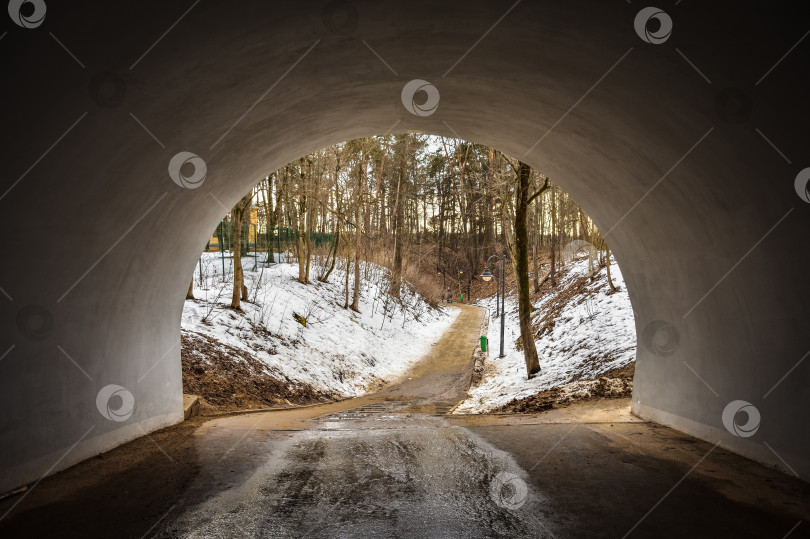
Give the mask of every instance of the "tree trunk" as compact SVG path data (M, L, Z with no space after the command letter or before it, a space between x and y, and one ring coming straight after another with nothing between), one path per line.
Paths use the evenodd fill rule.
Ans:
M535 233L531 242L532 246L533 270L533 281L535 293L538 293L540 288L539 269L538 236L537 232L539 211L538 206L541 204L536 204L532 213L533 217L533 228ZM542 198L540 202L542 204Z
M538 293L540 288L539 271L538 250L536 241L532 243L533 272L533 279L534 289L535 293Z
M251 199L251 195L243 200L244 203L241 207L242 224L241 241L242 245L241 246L240 254L244 254L245 256L249 256L250 246L250 231ZM248 290L244 283L244 271L243 276L241 290L241 297L242 301L248 301Z
M188 300L191 299L195 299L193 293L193 283L194 279L193 276L192 276L187 293L186 299Z
M484 232L484 257L487 258L494 253L494 235L492 211L492 192L494 180L494 150L490 148L488 152L488 158L489 168L487 178L487 182L485 186L485 196L483 202Z
M400 137L401 156L400 154L400 168L396 196L395 210L396 220L395 224L394 251L394 260L392 278L389 291L390 295L396 298L400 298L400 289L402 274L402 256L404 209L404 196L405 186L407 179L407 166L408 140L407 135Z
M335 204L337 210L335 224L335 239L332 257L331 264L328 270L321 280L323 282L328 282L329 277L334 269L338 255L340 246L340 239L342 224L341 201L337 181L335 181ZM335 179L337 177L339 170L335 170Z
M521 335L524 355L527 371L527 376L531 378L540 371L540 367L531 325L531 315L532 307L530 299L530 293L528 272L529 268L528 259L529 243L528 234L528 209L531 185L531 167L520 161L519 168L518 189L516 194L515 215L515 260L516 278L518 286L518 300Z
M551 243L550 247L551 251L550 276L552 287L557 287L556 272L556 267L557 259L556 255L557 251L557 222L556 199L556 189L552 189L551 196L551 225L550 229Z
M361 222L364 193L363 185L365 150L365 140L363 138L360 159L360 164L358 168L357 189L357 194L355 208L356 240L355 243L355 278L353 295L351 307L353 311L359 312L360 280L360 250L362 239L362 227Z
M329 267L327 271L322 278L318 279L322 282L328 282L329 277L334 269L338 252L337 253L340 240L340 229L339 224L336 228L334 245L331 251L331 262Z
M298 267L299 271L298 281L304 284L308 283L306 272L307 254L307 248L306 241L307 235L306 231L307 213L307 180L304 168L304 158L299 159L299 177L298 194L299 196L297 222L296 221L297 233Z
M310 284L309 273L310 275L311 255L311 240L312 212L308 210L306 213L305 223L304 244L305 255L304 274L304 278L303 282L306 284Z
M607 279L612 293L617 292L617 288L612 281L610 269L610 248L606 244L606 267Z
M267 261L269 262L273 260L272 251L273 253L272 242L272 233L275 223L275 215L272 194L275 172L267 177L265 184L265 190L262 191L263 195L263 203L266 222L265 239L266 245Z
M314 228L317 215L313 208L313 200L318 200L319 190L319 174L312 175L312 159L307 159L307 179L306 186L307 188L305 230L306 261L305 266L305 282L310 284L310 270L312 254L312 246L311 235Z
M350 280L351 258L351 236L347 233L346 237L347 243L346 259L345 282L345 299L343 307L346 310L349 306L349 290Z
M438 182L439 216L438 247L437 269L443 273L446 269L446 265L443 260L443 248L446 234L445 223L445 202L443 180L440 178Z
M241 262L241 224L242 226L241 212L236 207L232 212L233 228L233 247L232 251L233 263L233 286L231 307L234 309L241 309L241 302L240 304L243 282L243 270Z
M287 167L285 167L285 172L283 178L279 170L276 186L276 202L274 222L276 229L275 247L278 251L278 261L280 264L282 260L281 251L281 239L282 227L284 220L285 209L289 211L285 201L289 201L288 188L288 182L289 176Z

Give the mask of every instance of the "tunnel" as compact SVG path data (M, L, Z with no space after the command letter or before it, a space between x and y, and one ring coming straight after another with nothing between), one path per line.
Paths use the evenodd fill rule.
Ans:
M749 2L667 2L524 1L377 2L357 0L286 3L258 1L11 1L0 39L4 75L2 139L4 172L0 188L4 261L0 268L0 309L4 329L0 343L0 492L20 486L183 419L179 336L184 294L199 254L222 215L261 177L304 154L341 141L369 135L421 132L476 141L525 161L567 190L593 218L620 262L634 309L639 342L632 412L796 476L810 475L808 278L810 230L808 56L807 24L786 7Z

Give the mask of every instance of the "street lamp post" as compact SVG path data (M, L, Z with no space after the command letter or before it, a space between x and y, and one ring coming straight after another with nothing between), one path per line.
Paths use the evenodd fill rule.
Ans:
M505 354L504 351L505 314L505 264L506 256L500 257L497 255L493 255L487 260L485 269L481 276L482 279L486 282L492 279L495 276L490 272L489 267L490 262L493 258L501 260L501 280L500 284L501 288L500 297L501 304L500 309L501 320L500 337L500 353L499 357L503 358ZM498 299L496 290L496 309Z
M442 293L441 293L444 298L445 296L445 303L449 298L447 297L446 278L446 270L443 266L439 268L437 265L437 270L439 274L442 274L443 278Z
M496 278L496 316L500 316L500 280Z

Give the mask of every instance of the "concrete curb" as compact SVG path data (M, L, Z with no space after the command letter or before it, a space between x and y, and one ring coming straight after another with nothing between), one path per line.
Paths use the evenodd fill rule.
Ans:
M200 414L200 397L196 395L184 394L183 398L184 420L187 420L192 417L196 416Z

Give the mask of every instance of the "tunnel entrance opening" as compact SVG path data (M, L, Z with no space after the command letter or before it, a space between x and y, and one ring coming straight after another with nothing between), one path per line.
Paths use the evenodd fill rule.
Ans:
M525 412L563 405L574 399L631 396L636 344L633 311L622 274L597 226L569 195L540 172L528 168L528 185L519 184L520 161L491 148L454 138L412 133L361 138L333 145L290 162L268 174L244 195L210 234L192 275L181 323L184 392L203 397L204 407L222 410L299 405L353 397L380 390L405 376L452 324L455 305L474 304L487 309L487 325L467 329L473 337L489 338L495 350L505 350L502 358L482 350L457 373L474 387L462 389L458 400L442 402L439 409L468 413L493 411L505 406ZM528 355L519 319L530 317L531 353L538 357L539 372L529 375L523 366ZM478 278L489 262L506 258L491 283ZM528 286L527 298L536 306L524 316L518 300L520 286ZM505 313L503 336L499 331L501 302ZM520 218L527 232L516 241ZM529 190L521 201L519 189Z

